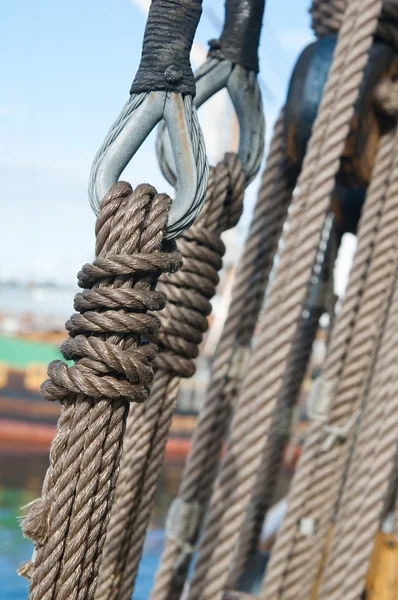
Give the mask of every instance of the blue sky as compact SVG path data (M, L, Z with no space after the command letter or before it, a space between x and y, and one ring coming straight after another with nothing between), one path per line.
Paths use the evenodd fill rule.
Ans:
M123 106L139 62L145 16L130 0L17 0L3 3L0 27L0 50L2 58L0 70L0 192L2 217L0 221L0 279L12 277L21 281L52 279L61 282L73 282L81 265L92 258L94 217L87 201L87 180L92 159L108 128ZM297 55L313 36L309 27L308 0L268 0L260 50L261 76L268 136L278 110L284 99L288 78ZM152 137L136 156L126 175L133 185L147 180L161 191L170 191L157 168ZM204 12L197 34L198 41L205 46L207 41L219 34L217 24L222 22L224 9L222 0L204 0ZM258 182L254 182L249 190L246 211L247 222Z

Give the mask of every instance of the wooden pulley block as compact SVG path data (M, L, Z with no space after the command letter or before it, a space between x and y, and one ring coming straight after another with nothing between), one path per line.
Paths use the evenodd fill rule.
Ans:
M378 108L374 91L378 83L385 78L392 79L398 75L397 54L391 47L381 42L375 41L370 51L368 63L355 107L355 112L351 122L351 127L342 157L341 166L337 181L341 185L348 187L366 187L370 179L380 135L391 126L391 119ZM285 111L285 135L288 167L293 181L298 177L326 82L337 40L337 36L330 35L322 38L307 46L299 57L290 80Z

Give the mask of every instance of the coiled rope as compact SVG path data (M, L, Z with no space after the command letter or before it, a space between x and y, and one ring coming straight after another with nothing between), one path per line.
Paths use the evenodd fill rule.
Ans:
M127 422L126 445L122 460L114 508L108 530L97 598L120 599L130 598L133 588L146 530L152 510L154 494L172 416L175 407L180 377L191 377L195 370L193 359L198 355L198 347L208 326L207 317L210 312L210 300L215 294L224 248L220 236L222 232L236 225L242 212L245 183L245 177L238 156L229 153L211 173L205 206L197 222L180 240L178 246L183 257L184 263L180 273L171 279L161 281L169 299L161 324L160 345L161 350L156 362L156 375L150 400L146 407L138 407L139 417L135 416Z
M50 464L43 487L42 498L31 505L23 525L24 533L35 542L36 554L33 563L22 570L31 575L30 600L39 600L83 598L87 600L94 598L99 566L115 485L129 403L146 401L153 374L152 364L157 353L154 344L141 344L141 337L156 336L160 324L158 318L146 312L164 308L166 296L153 290L160 273L177 271L182 262L173 242L165 243L163 239L171 200L165 194L158 194L150 185L140 185L133 191L128 184L120 183L114 186L102 202L96 225L96 258L93 264L85 265L79 275L79 285L86 289L75 298L76 313L66 324L70 337L61 348L65 357L76 361L72 367L58 360L50 364L48 371L50 379L41 386L45 399L61 401L62 411L57 433L51 447Z

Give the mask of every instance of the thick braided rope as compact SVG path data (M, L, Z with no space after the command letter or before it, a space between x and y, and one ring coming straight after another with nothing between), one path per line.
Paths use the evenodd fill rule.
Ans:
M224 160L212 171L205 206L197 224L188 231L178 243L184 262L181 272L170 280L163 279L163 288L167 291L169 302L165 310L160 337L161 351L156 363L157 373L153 388L154 392L143 411L139 406L140 417L127 425L127 448L124 452L118 484L117 498L107 536L106 546L108 551L103 560L98 598L126 598L131 596L142 548L146 527L149 521L155 488L172 415L175 406L178 388L178 377L191 377L195 369L193 359L198 355L198 347L208 326L207 317L211 309L209 299L214 296L225 247L220 238L221 232L236 225L242 211L245 182L243 170L236 155L228 153ZM130 457L132 451L141 458L132 465Z
M292 356L298 359L293 369L293 362L290 372L290 378L286 378L286 392L284 396L284 404L279 409L273 420L272 429L266 447L263 451L263 457L245 520L239 538L236 552L227 585L229 589L233 589L249 563L251 555L256 552L260 539L265 517L272 503L283 462L284 451L289 439L292 411L295 404L300 387L305 375L320 316L325 312L319 309L315 309L310 312L309 316L303 323L299 345L294 344Z
M319 594L319 598L337 598L342 591L346 580L350 582L351 589L350 594L358 594L358 589L363 583L368 565L373 536L379 524L382 510L383 502L387 492L389 477L392 471L396 448L396 439L390 435L391 419L383 414L390 409L383 402L382 388L386 382L381 374L389 373L390 365L394 358L390 353L386 361L385 355L386 351L382 343L376 369L374 363L369 365L370 372L375 371L361 421L347 477L344 481L344 489L342 498L339 503L339 510L323 579L324 583ZM398 249L396 241L398 237L398 167L397 151L398 137L396 134L391 176L380 230L376 241L369 280L369 284L372 288L375 311L380 310L377 303L383 306L382 299L395 284ZM369 463L369 458L365 461L362 457L374 453L374 459ZM386 435L381 434L384 423L387 427ZM351 574L352 563L355 563L355 574ZM355 546L355 558L351 551ZM368 328L369 324L365 322L364 327ZM379 481L384 474L385 480ZM379 441L379 452L376 447ZM376 323L381 321L375 318Z
M209 263L208 257L203 254L205 241L211 239L213 244L220 244L219 233L234 226L237 222L242 211L245 182L243 170L236 155L227 154L225 159L214 171L214 187L210 186L208 200L197 223L181 241L179 247L186 262L178 282L175 278L169 282L167 289L172 287L179 293L181 287L185 285L185 292L192 290L191 294L206 293L203 277L204 265ZM164 385L159 387L159 396L163 392L163 400L159 420L153 442L139 507L135 530L130 544L129 563L129 573L138 568L138 562L141 555L144 534L148 524L153 504L155 488L162 462L164 449L176 400L176 395L172 396L166 393ZM159 375L175 378L174 374L183 375L174 369L175 355L186 355L186 351L181 345L183 333L181 329L181 314L180 308L174 313L166 314L162 324L162 333L161 340L163 349L158 360ZM190 270L190 263L197 263L198 267ZM197 354L197 346L202 339L195 339ZM185 278L185 267L190 276ZM211 296L216 292L214 287ZM195 279L189 280L195 274ZM188 376L192 373L184 373ZM192 304L188 301L187 306Z
M345 492L341 501L343 508L337 518L337 529L344 537L339 540L334 532L331 548L318 597L334 599L345 597L361 599L375 536L381 523L380 519L390 478L392 474L396 450L398 432L397 409L397 385L395 369L397 358L397 318L396 306L394 319L388 319L375 368L367 405L362 418L351 469L344 488ZM342 555L347 558L347 563L342 563L340 556L336 562L337 547L342 540ZM337 570L337 562L341 563L341 572ZM353 497L354 491L361 496ZM357 467L358 471L354 476L353 471ZM365 461L367 465L366 473L364 467ZM351 492L349 485L354 484Z
M325 232L325 240L322 240L318 268L313 270L317 273L317 280L313 285L313 289L303 314L302 323L292 349L289 364L285 375L284 388L282 395L283 399L274 418L275 422L268 441L265 446L263 458L245 522L240 535L238 546L228 583L228 588L233 588L247 566L251 554L257 550L265 516L271 505L275 492L283 461L283 456L290 433L291 425L291 416L299 394L303 380L307 371L313 344L322 314L328 310L334 310L334 303L329 307L329 289L333 289L333 269L338 247L335 243L335 230L329 226ZM333 315L330 315L330 323L333 323Z
M375 238L379 229L388 181L393 143L393 136L387 134L381 141L372 178L358 227L358 243L347 289L340 313L335 323L329 345L328 354L323 376L326 382L330 381L332 386L340 376L345 362L365 284ZM290 562L299 561L299 570L310 567L305 559L300 561L300 552L304 543L306 554L310 551L311 538L300 536L298 529L299 519L307 514L307 504L312 494L312 481L317 453L323 440L322 425L315 420L311 425L289 492L287 513L274 545L266 575L263 583L262 598L269 600L284 597L287 571L291 569ZM294 597L288 595L288 589L285 597ZM298 583L300 578L295 577Z
M311 25L316 34L319 38L323 36L335 33L339 31L342 25L344 19L344 15L348 4L348 0L313 0L310 10L312 20Z
M188 505L198 502L201 515L210 495L223 442L225 438L232 406L242 378L245 360L258 316L291 196L291 191L287 187L284 172L285 153L283 131L283 110L276 125L261 183L247 241L238 267L228 314L213 362L211 378L204 404L199 415L181 480L178 498ZM181 547L177 540L167 538L152 593L152 600L164 600L179 597L185 581L192 553ZM186 543L192 548L196 542L200 523Z
M135 511L129 514L126 523L131 536L123 536L124 545L122 549L119 547L122 562L120 572L118 572L114 581L114 586L110 591L109 600L117 599L130 600L133 591L143 547L144 540L153 508L154 494L163 460L165 445L169 431L173 412L176 404L180 380L180 372L176 377L166 372L158 370L155 377L151 393L151 411L156 413L156 420L155 427L152 433L151 446L147 457L147 461L140 485L139 495L136 499ZM143 419L143 426L147 422Z
M388 296L389 278L394 267L384 256L385 240L382 231L385 227L386 219L397 218L387 211L387 202L385 208L372 255L372 260L364 291L345 362L335 396L333 395L333 404L328 421L328 426L340 428L355 419L355 415L360 409L367 375L373 363L373 356ZM350 453L352 438L349 431L347 439L337 440L330 450L324 451L322 447L322 432L320 442L321 446L311 486L311 492L305 515L310 515L316 524L316 534L307 540L301 539L295 549L295 559L291 560L285 586L289 586L289 578L294 574L295 582L299 574L298 563L302 565L306 556L311 565L303 575L304 580L302 587L311 586L316 576L316 566L319 565L323 547L328 537L330 525L333 518Z
M208 518L190 591L189 600L206 598L219 599L222 595L241 526L261 460L264 438L269 432L273 414L281 392L291 346L300 323L300 317L305 301L323 226L330 201L330 197L353 111L381 5L378 0L352 0L340 33L333 61L298 183L298 194L294 197L278 265L266 305L265 313L241 398L234 416L229 445L211 500ZM252 417L247 419L247 405L252 405Z
M103 527L108 518L110 504L112 500L129 402L142 402L147 398L153 374L151 365L156 355L153 344L140 346L140 335L156 334L160 322L155 316L146 314L147 309L158 310L165 305L165 296L152 290L160 273L175 270L181 265L178 253L160 251L171 200L147 185L140 186L133 192L128 184L121 183L114 186L103 202L96 226L96 258L92 265L85 265L79 275L79 286L87 288L74 299L78 312L65 324L71 336L62 347L65 358L76 360L70 367L58 360L49 365L48 372L51 378L42 387L43 396L50 400L60 399L64 406L59 429L51 449L51 464L44 483L42 499L32 506L24 522L24 532L35 540L37 552L33 566L30 593L31 599L92 598L97 574L96 568L104 540Z
M312 19L312 27L318 37L334 34L338 32L343 22L345 13L348 5L348 0L313 0L310 11ZM376 38L391 44L398 50L398 0L383 0L383 4L376 32Z

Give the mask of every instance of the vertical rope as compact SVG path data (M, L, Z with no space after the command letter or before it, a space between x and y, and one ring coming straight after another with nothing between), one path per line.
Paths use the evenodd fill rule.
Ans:
M242 523L261 460L264 436L268 435L274 411L279 399L290 350L300 322L300 317L305 301L322 229L329 206L330 198L358 92L381 5L380 0L352 0L349 5L346 18L340 33L333 61L299 181L297 196L294 198L278 266L266 305L266 309L242 394L232 422L230 439L209 507L209 515L200 547L198 560L189 595L189 600L209 598L218 600L222 597Z
M186 461L177 498L186 503L199 502L202 514L209 498L229 420L229 416L242 378L250 342L258 316L279 240L291 197L291 192L286 185L284 170L285 152L283 130L284 115L282 111L276 123L266 166L264 170L247 241L238 267L227 318L214 358L210 382L204 404L199 415L188 456ZM185 581L192 553L168 536L166 530L166 541L151 597L152 600L167 600L179 597ZM187 541L193 549L200 527L196 527L193 536Z
M151 363L155 357L155 347L151 344L140 347L140 334L155 334L160 324L156 316L146 314L147 309L158 310L166 304L164 295L153 291L158 277L157 273L176 270L181 262L178 253L166 253L161 251L170 203L168 196L158 194L150 185L138 186L134 192L129 185L121 183L114 186L102 203L96 226L96 259L92 265L85 265L79 275L79 284L87 289L75 297L75 306L78 311L66 324L70 337L61 348L65 357L76 361L71 367L60 361L55 361L47 368L50 379L41 386L44 397L50 400L58 399L64 405L58 431L51 449L51 463L44 483L42 499L32 505L23 523L24 533L35 541L37 552L32 566L29 598L33 600L68 599L80 597L92 599L98 573L97 569L104 539L103 528L109 518L129 401L143 402L147 398L153 374Z
M312 19L311 25L318 38L328 35L339 32L344 19L345 11L347 10L348 0L313 0L310 11Z
M309 570L309 579L315 577L320 558L318 554L314 559L314 564L310 564L309 558L314 541L312 537L301 535L298 526L300 519L308 515L312 517L313 512L308 509L313 493L313 481L317 467L317 456L325 438L322 424L315 420L311 425L290 489L287 513L276 540L263 584L262 599L287 598L293 597L304 582ZM381 139L374 170L359 224L358 233L358 243L347 289L339 316L336 320L330 341L323 377L326 389L335 387L335 383L341 375L348 353L359 308L364 290L375 239L379 230L391 164L391 154L393 146L393 135L389 134ZM329 480L320 480L319 484L327 492L329 488ZM308 582L302 597L309 596L312 584Z
M271 505L275 492L283 461L283 454L288 441L291 428L291 414L297 400L303 380L307 371L313 344L319 324L319 319L326 310L334 311L334 302L330 307L329 291L333 289L333 269L338 247L335 243L335 230L328 225L324 234L326 239L322 240L320 254L317 265L315 269L317 280L313 283L302 319L302 323L292 349L288 368L285 376L284 389L281 395L283 399L274 418L275 422L272 428L269 443L265 446L263 459L252 496L247 515L239 540L238 547L228 582L228 587L233 589L247 565L251 554L256 551L260 538L265 516ZM333 314L330 314L330 323L333 323Z
M391 366L396 360L394 345L395 336L391 336L391 327L397 315L390 315L387 324L382 340L376 365L370 361L369 368L373 376L366 404L362 410L361 422L344 488L327 562L323 577L319 598L323 600L340 598L343 589L348 589L351 597L359 597L369 562L373 539L380 521L384 499L387 493L389 478L393 471L392 464L395 458L398 431L394 430L394 418L389 415L391 409L388 405ZM363 304L372 302L374 327L381 322L381 312L387 303L383 300L395 287L398 252L398 146L398 134L395 134L394 147L386 200L379 232L376 241L367 286L372 291L364 295ZM372 353L362 334L361 346L372 358ZM364 314L363 329L368 331L372 329ZM362 374L360 356L356 352L356 365ZM369 453L373 453L373 460L369 463Z
M170 301L164 311L159 339L161 349L156 362L157 371L151 396L139 419L127 423L128 452L123 455L115 505L108 530L97 598L107 600L123 600L131 597L146 531L152 510L154 494L172 416L175 407L180 377L190 377L195 369L192 359L196 358L203 333L208 328L207 317L211 309L209 299L214 296L218 279L217 271L221 269L224 246L220 238L221 232L236 225L242 212L245 183L244 171L236 154L227 154L217 167L212 170L205 206L196 224L183 236L178 245L184 260L183 268L174 278L161 280ZM132 466L131 458L132 451L138 458Z

